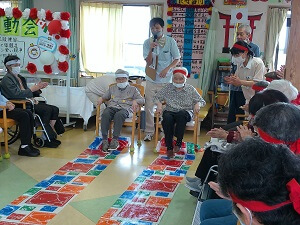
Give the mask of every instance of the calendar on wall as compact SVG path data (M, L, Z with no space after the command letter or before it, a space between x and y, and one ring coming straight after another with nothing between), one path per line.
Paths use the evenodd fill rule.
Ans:
M180 62L182 66L186 67L189 71L189 75L193 77L200 73L207 31L207 19L209 16L207 8L192 8L172 7L172 24L171 35L177 42L182 57Z

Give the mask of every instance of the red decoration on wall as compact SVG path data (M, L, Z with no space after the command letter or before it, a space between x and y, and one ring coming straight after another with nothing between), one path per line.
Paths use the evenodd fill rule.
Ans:
M52 70L51 65L44 65L44 67L43 68L45 73L48 74L52 74Z
M63 20L67 20L67 22L70 18L70 13L68 12L61 12L61 19Z
M3 8L0 8L0 17L5 16L5 12Z
M52 12L49 10L47 10L46 13L46 20L48 21L52 21L53 19Z
M68 62L66 61L62 62L59 62L58 65L58 69L63 72L67 72L67 71L69 67Z
M37 68L35 64L33 63L28 63L26 69L27 67L28 72L31 74L35 74L37 72Z
M61 31L62 25L60 21L58 20L53 20L49 23L48 28L49 34L51 35L59 33Z
M247 0L224 0L224 5L247 5Z
M30 11L29 18L33 19L33 20L37 19L37 8L31 8Z
M68 30L61 30L60 33L61 37L68 38L70 38L71 34L71 32L68 28Z
M60 47L59 45L59 52L64 55L68 55L69 53L69 49L65 46L61 45Z
M12 13L14 18L18 19L22 17L22 11L20 11L16 6L14 9L13 7Z

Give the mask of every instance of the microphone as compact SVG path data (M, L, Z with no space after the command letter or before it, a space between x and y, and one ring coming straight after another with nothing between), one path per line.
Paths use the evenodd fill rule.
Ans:
M157 37L156 33L153 37L153 42L156 42L157 38ZM152 53L154 50L154 48L152 48Z

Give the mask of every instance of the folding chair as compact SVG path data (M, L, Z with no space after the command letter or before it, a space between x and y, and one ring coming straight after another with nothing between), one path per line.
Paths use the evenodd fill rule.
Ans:
M202 119L202 115L199 111L198 115L194 115L194 116L193 120L189 121L186 125L186 130L190 130L194 131L193 138L193 143L195 144L195 148L197 144L197 139L198 133L200 130L200 125L199 121L201 117ZM155 112L156 121L155 132L155 141L156 145L158 141L158 136L159 134L158 129L161 128L162 128L161 119L160 121L160 116ZM197 92L202 96L202 90L198 88L196 88ZM157 152L156 147L155 145L154 150L154 152Z
M131 139L130 152L134 152L134 148L135 130L137 125L138 133L138 139L137 143L139 147L141 144L141 130L140 126L141 116L141 106L139 106L138 110L135 114L134 112L133 115L131 118L127 118L124 123L123 126L128 126L132 127L131 134ZM96 136L99 136L99 129L101 121L100 111L100 107L98 104L97 108L96 119ZM145 97L144 96L145 93L144 86L137 84L132 84L132 83L129 85L136 87L140 92L141 96ZM109 137L112 137L112 132L113 120L110 125L109 133ZM110 86L114 85L116 84L112 84Z

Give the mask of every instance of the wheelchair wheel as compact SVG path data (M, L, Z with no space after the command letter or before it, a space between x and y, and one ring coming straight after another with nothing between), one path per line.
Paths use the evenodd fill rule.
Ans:
M15 142L19 137L20 132L19 129L19 125L17 125L19 124L15 125L11 127L8 128L8 143L9 145ZM4 142L5 141L1 142L1 146L4 146Z
M34 145L39 148L44 146L44 140L42 138L38 138L38 137L34 139Z

